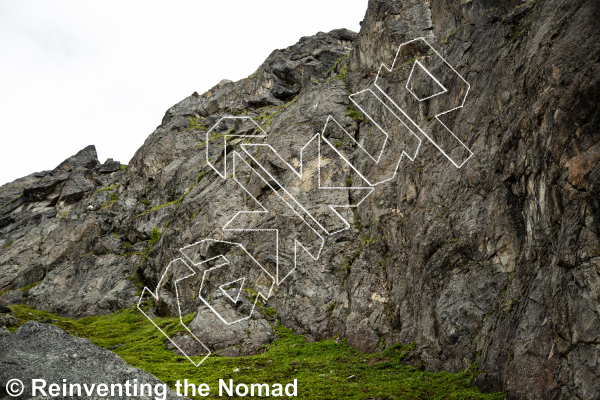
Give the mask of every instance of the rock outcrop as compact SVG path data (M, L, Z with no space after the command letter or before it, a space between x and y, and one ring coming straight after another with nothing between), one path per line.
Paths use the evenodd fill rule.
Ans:
M23 394L16 398L32 398L32 379L43 379L46 383L44 390L48 393L51 384L58 384L58 396L63 397L63 386L67 391L64 398L75 397L93 399L106 398L98 394L106 393L110 398L125 399L136 397L147 399L163 398L172 399L181 399L156 377L142 370L132 367L114 353L91 344L89 340L72 336L55 326L31 321L25 324L13 333L0 337L0 381L6 383L16 378L25 384ZM3 383L0 389L0 398L5 399L15 398L9 396ZM151 385L151 393L145 388L144 396L139 396L140 384ZM79 384L73 388L74 396L70 393L72 384ZM85 384L93 395L87 395ZM98 388L98 385L105 385L106 390ZM134 396L133 385L136 385L136 396ZM155 385L162 385L156 392ZM38 392L36 398L44 397ZM127 390L126 383L131 385Z
M0 224L1 230L0 291L15 289L43 280L41 284L29 291L28 302L50 311L72 316L106 314L131 305L135 302L138 290L131 281L126 279L134 274L136 269L131 260L101 251L97 254L92 253L94 248L98 249L104 243L117 254L120 249L110 246L111 235L115 228L111 218L100 209L116 201L118 195L116 191L123 174L120 164L110 159L103 164L99 163L94 146L89 146L63 162L53 170L34 174L0 187Z
M289 48L274 51L252 76L237 82L223 81L203 95L195 93L167 110L160 126L148 137L124 171L111 159L100 165L92 148L88 147L53 170L31 175L0 187L0 290L16 289L41 280L27 295L27 304L72 317L109 313L136 303L141 282L153 290L163 281L155 314L177 314L175 279L160 280L168 264L181 255L180 248L206 238L241 242L265 265L273 265L272 248L240 232L226 232L222 228L239 211L257 208L248 193L270 207L267 217L249 222L246 228L280 227L289 239L300 235L301 224L279 201L278 192L291 187L314 188L314 182L298 180L282 161L266 150L254 156L278 182L277 186L248 174L244 191L230 176L220 177L207 163L207 154L217 164L224 148L239 149L244 140L271 145L286 162L299 166L301 148L334 117L356 142L331 135L342 151L368 172L370 167L359 159L357 146L371 140L376 126L352 105L347 95L374 87L380 63L391 66L400 44L422 36L471 84L464 106L445 122L474 155L459 169L424 136L414 163L404 157L394 178L376 188L356 210L344 214L352 228L327 237L317 261L302 262L263 305L278 313L282 323L314 341L340 334L349 344L368 352L400 343L417 342L415 358L432 370L460 371L478 363L477 384L486 391L505 391L513 399L597 399L600 392L600 295L600 135L600 55L599 3L593 0L481 1L371 0L359 34L340 29L307 37ZM216 336L216 322L195 294L201 282L201 276L182 287L182 312L199 312L189 328L218 352L227 355L250 354L274 336L268 322L272 312L255 312L248 322ZM310 192L306 199L318 220L335 228L328 204L349 206L358 202L357 191L323 193ZM397 69L383 77L389 98L406 101L407 91L393 82L418 58L424 60L430 55L414 45L409 52L399 54ZM332 162L327 177L338 186L359 188L362 177ZM415 109L416 124L432 123L431 102ZM225 116L249 117L239 123L206 133ZM254 121L268 136L223 143L227 132L252 136L261 134ZM293 259L293 246L281 248L281 259ZM382 163L384 171L395 165Z

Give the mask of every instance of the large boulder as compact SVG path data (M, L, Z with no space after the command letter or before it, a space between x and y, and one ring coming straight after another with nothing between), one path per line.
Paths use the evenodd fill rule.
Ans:
M82 395L89 399L101 398L95 390L92 396L86 396L83 385L104 384L110 389L112 384L122 384L124 392L126 382L133 384L136 379L138 384L150 384L153 390L152 395L136 397L142 399L162 398L156 391L157 385L165 385L157 388L162 393L166 389L166 399L181 399L156 377L138 368L134 368L113 352L93 345L89 340L75 337L52 325L30 321L11 334L0 337L0 399L8 398L5 384L11 380L17 379L23 382L25 387L23 394L17 398L32 398L32 379L42 379L47 382L45 390L53 383L59 384L61 394L64 381L68 385L76 383L82 386ZM123 399L132 397L123 395L110 398Z

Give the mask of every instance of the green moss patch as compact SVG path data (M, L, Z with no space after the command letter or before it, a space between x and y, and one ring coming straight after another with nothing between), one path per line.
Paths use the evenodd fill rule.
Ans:
M190 117L185 118L188 120L189 124L186 130L202 131L206 131L207 127L203 124L204 119L202 118Z
M178 205L183 201L184 196L182 195L181 197L176 200L159 205L151 208L146 211L139 214L135 216L132 220L139 217L143 215L145 215L169 206ZM142 202L146 204L143 200L142 198Z
M119 186L118 182L117 184L103 188L101 188L95 191L94 194L102 192L114 190L118 188Z
M82 318L78 320L61 317L23 305L11 307L22 323L29 320L48 320L73 335L90 339L93 344L104 348L119 346L114 351L133 366L146 370L174 388L175 381L187 379L197 385L207 383L211 388L210 398L218 398L218 379L233 379L235 383L279 383L286 384L298 379L298 399L365 399L369 398L390 399L505 399L503 394L482 394L471 384L475 371L467 371L455 374L445 373L431 373L418 368L403 365L402 360L410 351L413 346L395 346L383 352L371 354L363 353L347 345L344 340L331 339L309 344L303 336L294 334L282 326L276 328L278 339L259 350L259 354L247 357L231 358L212 355L196 369L185 357L176 354L166 348L165 338L136 308L126 309L111 315ZM156 323L171 335L182 329L177 318L155 318ZM183 318L186 325L193 319L194 313Z
M25 194L20 194L1 207L0 206L0 210L1 210L6 207L13 203L22 197Z

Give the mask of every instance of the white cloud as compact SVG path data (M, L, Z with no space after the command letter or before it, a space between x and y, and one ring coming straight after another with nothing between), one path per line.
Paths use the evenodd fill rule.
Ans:
M0 185L36 171L52 169L63 160L89 144L95 144L102 162L109 156L126 164L146 138L160 123L165 110L195 91L202 93L223 79L238 80L251 74L273 50L294 44L301 37L338 28L357 30L367 8L367 0L284 2L280 0L211 2L207 1L62 1L0 0L0 126L2 150L0 160Z

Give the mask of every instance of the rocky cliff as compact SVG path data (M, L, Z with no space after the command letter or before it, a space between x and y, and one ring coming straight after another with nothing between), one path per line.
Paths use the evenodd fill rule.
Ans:
M303 38L288 49L275 50L252 76L237 82L223 81L203 95L195 93L169 109L126 168L111 159L100 165L92 145L53 169L25 177L0 187L0 290L5 304L25 301L32 306L71 317L111 313L136 304L143 285L160 293L150 312L159 315L177 315L176 269L161 277L172 260L182 256L179 249L207 238L243 244L256 260L284 276L264 305L274 312L254 312L252 318L226 328L196 295L203 279L190 279L179 290L182 313L198 312L189 328L213 350L228 356L251 354L275 335L269 322L277 314L283 324L315 341L338 335L360 350L372 351L400 343L417 343L412 362L423 361L429 370L461 371L478 364L477 385L485 391L504 391L513 399L600 399L600 227L599 223L600 189L600 3L593 0L483 1L371 0L358 34L342 29ZM407 135L392 144L391 156L373 164L363 153L373 152L383 139L375 122L394 106L360 110L348 97L365 89L380 90L397 103L410 102L405 86L399 84L417 63L435 68L434 52L415 44L396 54L400 45L421 36L470 84L469 91L413 104L411 118L416 126L434 129L436 110L465 101L442 122L471 153L470 159L450 135L439 133L429 138L413 128L421 146ZM307 163L300 177L289 168L303 166L302 149L319 132L331 143L328 166ZM324 236L316 261L304 255L294 270L295 242L319 243L312 231L316 223L332 234ZM229 171L225 160L247 144L263 144L244 158L248 170ZM235 246L207 245L196 254L202 261L218 254L235 254ZM316 220L308 224L286 202L286 192L295 195ZM262 216L237 221L229 231L222 228L240 211L251 211L266 207ZM275 261L273 236L264 229L280 229L279 258ZM336 190L320 190L315 179L317 169ZM415 80L416 90L427 91L425 75ZM364 197L370 179L385 180ZM350 229L327 206L338 205ZM14 290L41 281L24 296ZM381 62L396 68L379 75ZM349 163L336 162L336 154L345 156ZM225 169L221 177L211 165Z

